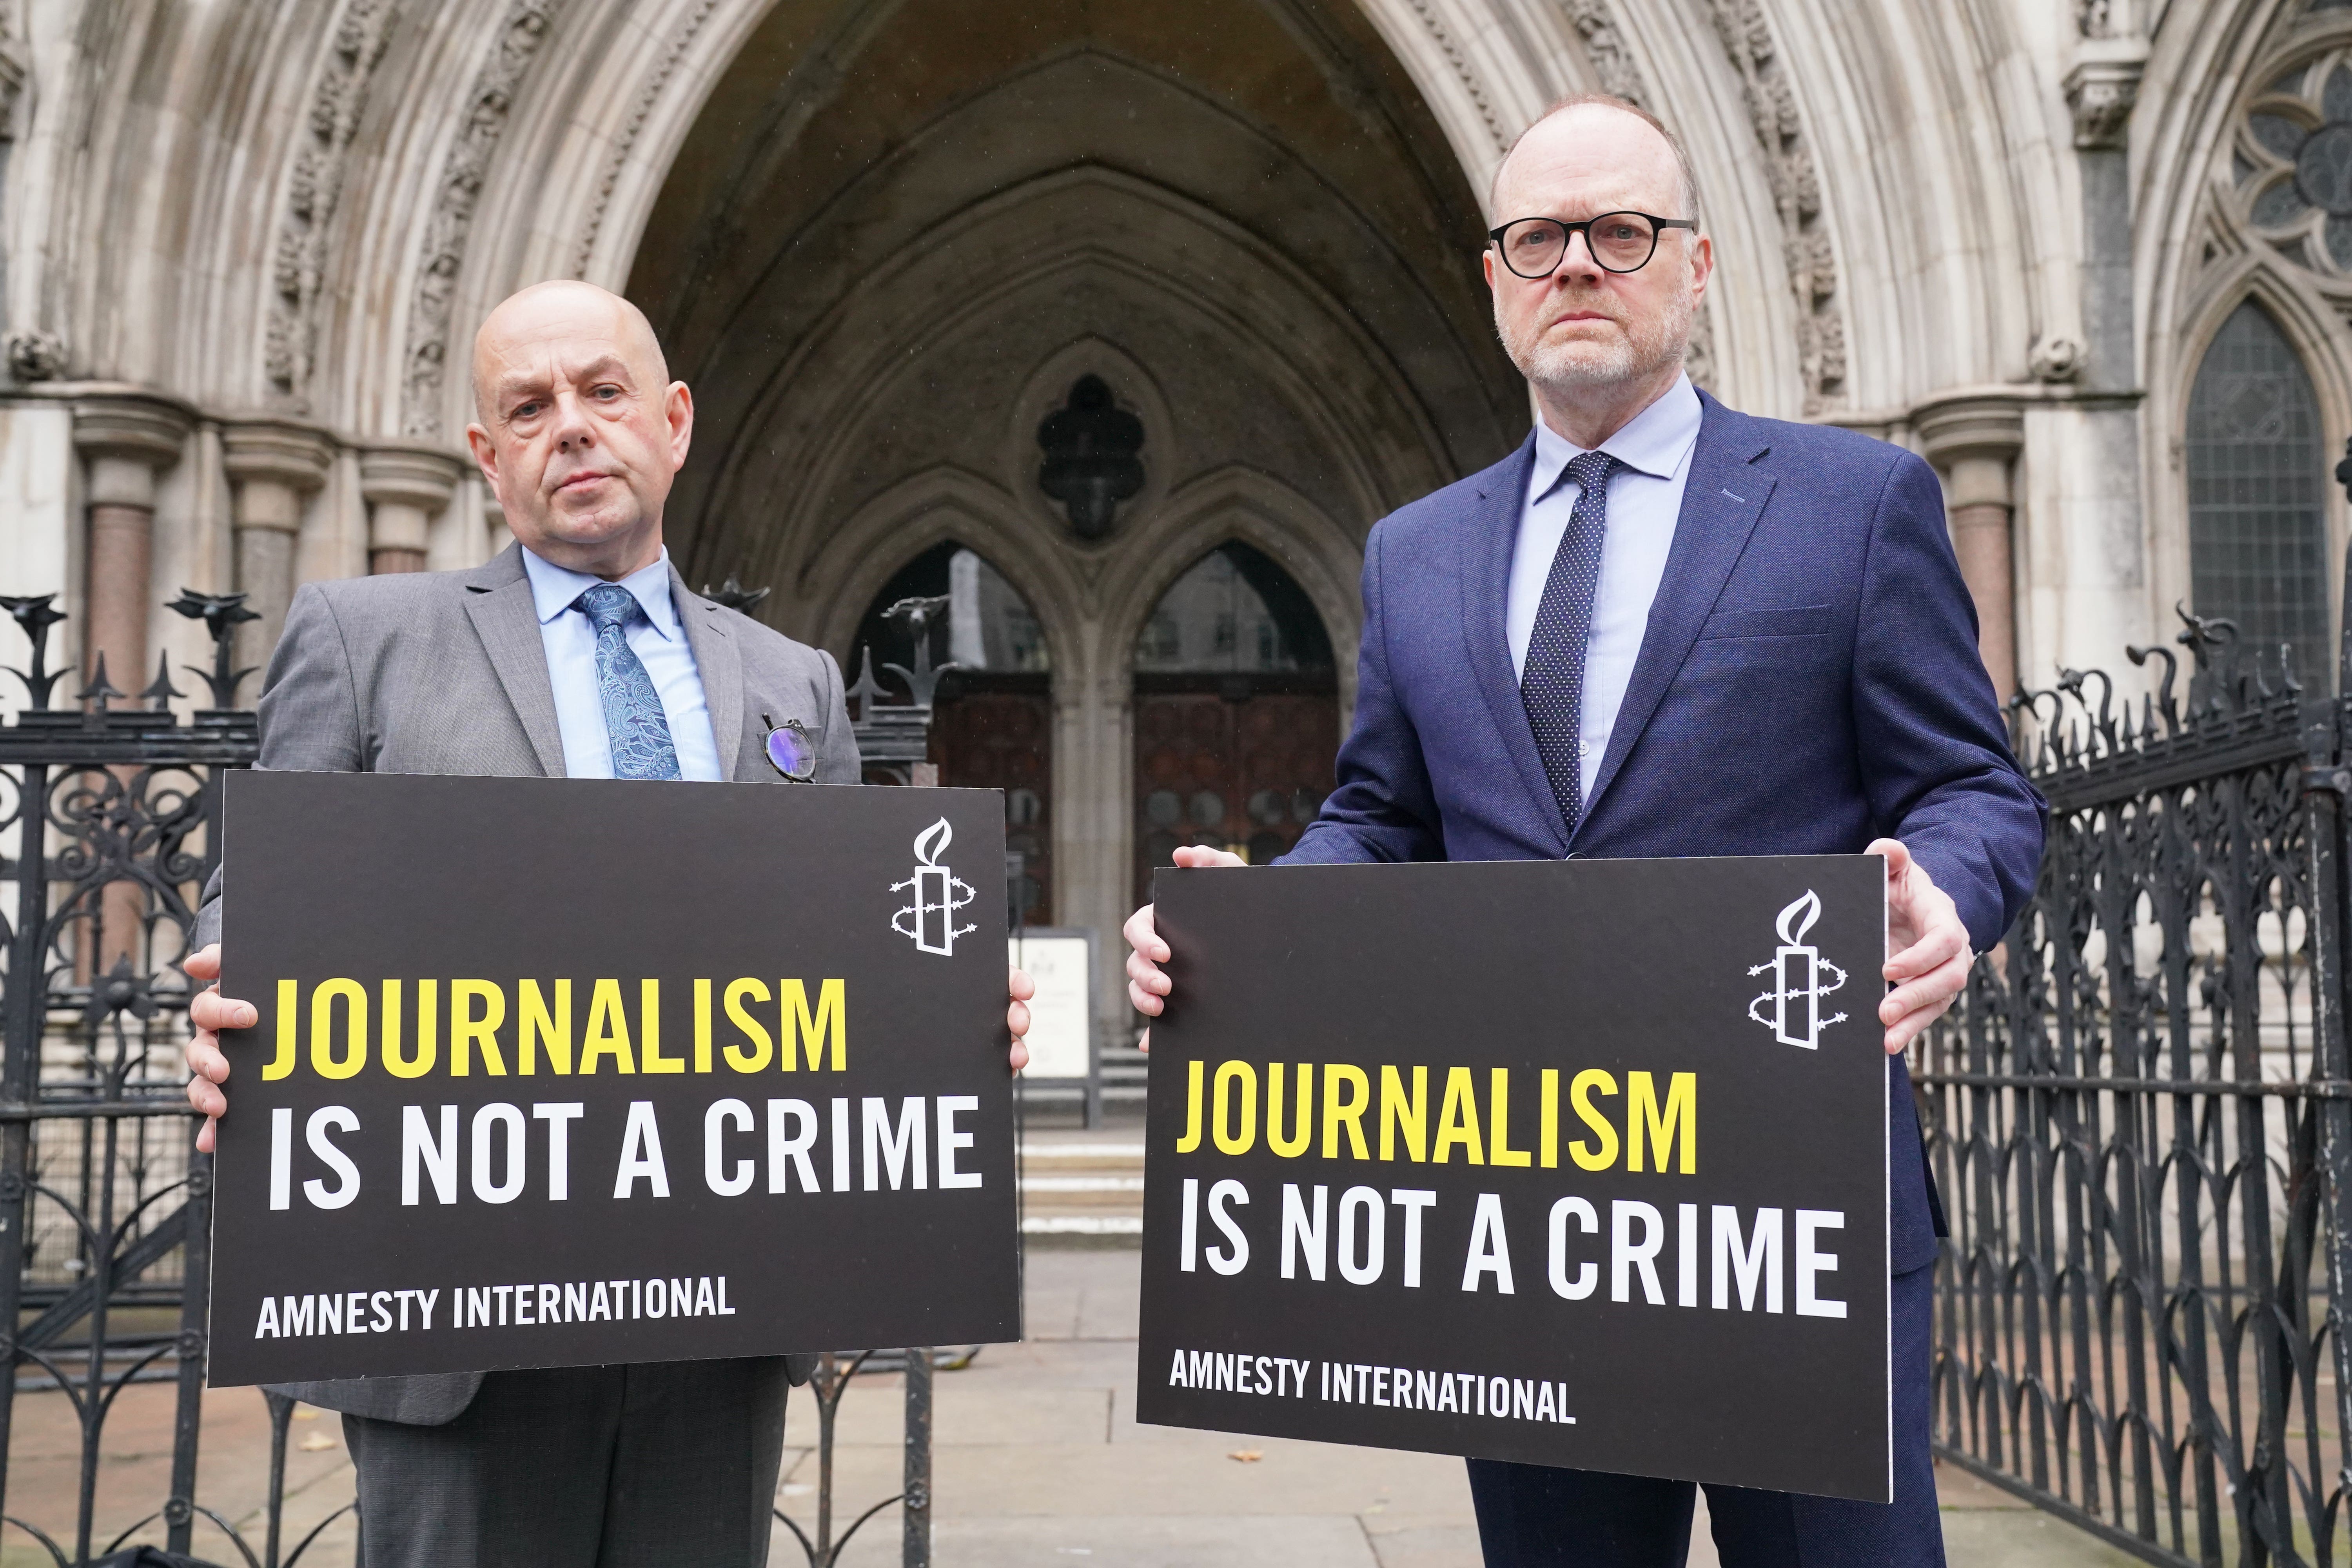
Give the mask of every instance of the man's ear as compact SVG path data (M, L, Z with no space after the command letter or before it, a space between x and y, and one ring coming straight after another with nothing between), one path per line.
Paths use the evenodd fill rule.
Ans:
M476 422L467 427L467 443L487 484L496 492L498 482L497 453L495 446L484 426Z
M674 471L683 467L690 448L694 419L694 406L690 389L682 382L672 382L665 393L664 412L669 433L669 442Z

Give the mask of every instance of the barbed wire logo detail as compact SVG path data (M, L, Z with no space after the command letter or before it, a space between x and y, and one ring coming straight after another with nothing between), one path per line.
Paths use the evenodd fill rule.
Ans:
M1773 1029L1778 1041L1809 1049L1818 1048L1820 1029L1847 1019L1843 1011L1826 1018L1821 1016L1822 998L1843 987L1849 978L1845 970L1822 957L1817 949L1803 942L1805 937L1818 919L1822 906L1816 892L1811 889L1780 911L1775 924L1780 942L1773 961L1750 967L1750 977L1769 973L1775 979L1772 988L1752 999L1748 1006L1748 1017Z
M892 929L914 940L919 951L950 956L956 938L975 932L977 924L955 925L955 913L973 902L976 891L939 861L952 841L952 826L942 817L917 837L913 846L918 863L911 879L890 886L892 893L911 890L913 901L892 915Z

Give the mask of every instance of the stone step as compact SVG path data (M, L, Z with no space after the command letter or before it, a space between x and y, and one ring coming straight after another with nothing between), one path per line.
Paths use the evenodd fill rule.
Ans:
M1140 1236L1145 1146L1133 1127L1081 1132L1055 1131L1030 1135L1021 1148L1021 1185L1024 1235L1051 1245L1131 1245Z

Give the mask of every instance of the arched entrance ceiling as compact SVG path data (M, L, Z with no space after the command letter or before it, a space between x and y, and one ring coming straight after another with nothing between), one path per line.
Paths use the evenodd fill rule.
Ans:
M1157 9L1040 0L979 10L957 0L912 0L888 7L781 6L755 31L711 92L657 199L629 278L699 400L698 452L672 506L672 538L691 574L735 571L778 588L773 618L817 636L836 585L805 573L845 523L917 474L952 472L1089 563L1109 571L1120 538L1081 548L1034 482L1036 421L1070 389L1051 380L1076 344L1097 343L1120 403L1146 415L1147 503L1234 467L1273 479L1357 541L1380 513L1503 455L1526 430L1525 391L1496 344L1476 267L1480 207L1412 87L1355 9L1217 0Z

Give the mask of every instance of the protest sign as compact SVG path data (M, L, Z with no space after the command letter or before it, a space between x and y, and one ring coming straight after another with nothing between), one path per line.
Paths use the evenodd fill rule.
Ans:
M210 1377L217 1384L740 1356L850 1347L1005 1341L1020 1333L1013 1140L1006 1046L1002 797L989 791L236 772L226 779L223 992L257 1006L258 1026L224 1037L233 1066L216 1166Z
M1884 861L1853 857L1162 870L1154 889L1175 992L1152 1029L1138 1417L1148 1422L1355 1443L1881 1500L1890 1497L1886 1215L1887 1063L1874 1014L1885 931Z

